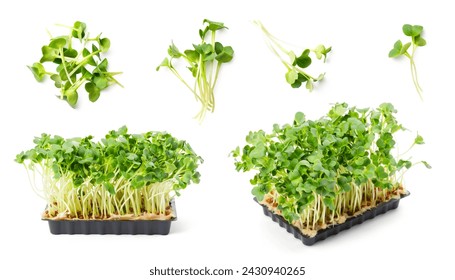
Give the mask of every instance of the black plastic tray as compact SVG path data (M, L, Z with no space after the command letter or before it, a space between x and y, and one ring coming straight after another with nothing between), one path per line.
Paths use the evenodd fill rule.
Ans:
M396 209L399 205L399 200L411 194L407 192L401 195L399 199L392 199L386 202L380 203L374 208L370 209L358 216L352 217L347 219L344 223L331 226L323 230L318 231L316 235L312 237L305 235L296 227L288 223L283 217L272 212L264 205L260 204L262 207L265 215L271 217L273 221L277 222L280 226L284 228L296 238L302 241L306 245L310 246L333 235L335 235L344 230L346 230L354 226L362 223L367 220L375 217L378 215L383 214L390 210ZM253 199L258 202L256 198Z
M170 233L171 222L177 220L177 215L174 201L172 199L171 203L171 207L173 214L173 218L170 220L53 220L45 219L43 220L48 221L51 234L100 234L102 235L107 234L129 234L134 235L138 234L147 235L153 235L155 234L166 235Z

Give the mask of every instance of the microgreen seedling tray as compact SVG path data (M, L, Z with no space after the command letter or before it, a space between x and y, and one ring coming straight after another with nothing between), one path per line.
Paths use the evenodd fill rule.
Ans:
M348 218L344 223L330 226L325 229L318 231L316 235L312 237L305 235L296 227L290 224L281 216L274 213L268 209L268 207L259 203L262 207L265 215L271 217L273 221L277 222L280 226L284 228L296 238L302 241L303 244L310 246L333 235L335 235L344 230L346 230L354 226L362 223L367 220L374 218L378 215L383 214L390 210L396 209L399 205L399 200L411 194L407 192L401 195L399 199L392 199L386 202L380 203L375 207L366 211L360 215ZM255 197L254 199L257 203L258 202Z
M49 222L50 233L55 234L100 234L102 235L107 234L114 234L118 235L125 234L138 235L136 234L147 235L152 235L157 234L162 235L166 235L170 233L171 222L177 219L176 209L174 199L171 202L171 207L173 214L173 218L169 220L79 220L58 220L42 219Z

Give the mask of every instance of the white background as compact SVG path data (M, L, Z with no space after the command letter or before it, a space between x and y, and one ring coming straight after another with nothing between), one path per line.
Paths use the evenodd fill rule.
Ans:
M452 263L441 253L455 250L452 233L454 187L449 175L453 173L453 88L455 57L452 49L455 44L452 33L455 19L447 1L218 1L21 1L4 1L0 6L1 43L0 94L1 143L0 147L1 209L0 251L3 261L0 271L0 279L57 279L151 279L147 272L154 267L189 267L232 268L239 271L244 266L306 266L307 274L303 277L286 276L282 279L328 279L336 276L342 279L416 279L448 279ZM412 153L414 160L425 159L433 165L432 171L419 166L407 173L406 184L412 195L402 201L397 209L308 248L262 214L260 207L253 202L249 180L252 174L238 174L228 153L238 145L243 145L247 131L261 129L270 131L273 124L291 122L296 111L302 111L310 118L321 118L335 101L362 107L374 107L383 102L392 102L399 111L397 117L411 132L403 140L412 140L417 131L425 137L426 145L417 147ZM14 162L15 154L32 147L32 138L44 132L68 137L92 134L98 138L125 124L135 133L151 130L165 130L182 139L186 139L205 160L200 169L202 180L199 185L190 185L177 200L178 221L173 224L169 236L55 236L50 234L46 223L39 219L45 204L30 189L24 168ZM60 32L54 23L71 24L76 20L85 21L92 36L101 32L112 41L108 55L111 71L124 71L119 78L126 88L112 87L95 103L90 103L81 90L79 108L75 110L56 98L57 91L50 82L38 84L26 67L41 58L40 48L48 41L47 28L57 36ZM155 68L165 56L171 39L182 50L199 41L197 32L204 18L225 23L230 28L218 36L220 42L234 47L235 59L222 68L216 91L217 110L201 125L192 119L199 109L190 92L167 70L156 72ZM284 80L285 69L267 48L260 32L251 22L259 18L274 35L299 46L312 48L321 43L332 46L333 50L324 69L327 78L310 93L303 89L292 89ZM408 61L388 59L388 52L397 39L404 39L400 27L405 23L423 25L428 45L418 49L415 57L425 101L421 102L413 86ZM273 279L269 277L226 277L226 279ZM403 151L410 142L402 141L400 146Z

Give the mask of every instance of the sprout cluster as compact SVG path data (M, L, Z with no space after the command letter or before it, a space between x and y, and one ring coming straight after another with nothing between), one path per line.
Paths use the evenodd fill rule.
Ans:
M384 103L374 110L368 109L349 108L347 103L335 105L329 112L327 116L315 121L307 120L302 112L297 113L293 123L282 126L275 124L272 133L268 134L263 131L250 132L246 138L247 144L241 150L238 146L233 152L237 171L258 170L251 183L254 187L252 192L259 201L266 204L279 213L289 222L301 228L304 233L312 235L318 230L331 224L342 223L346 218L375 205L404 193L404 188L401 183L404 171L413 165L412 161L396 158L391 154L396 144L392 134L404 129L393 116L396 111L390 103ZM423 144L423 139L419 134L413 144ZM429 167L426 162L421 162Z
M85 23L77 21L72 26L68 26L69 32L67 35L52 37L49 43L41 48L42 54L40 61L28 66L37 81L41 83L47 75L53 81L56 88L60 89L60 98L67 101L70 106L75 107L78 101L79 95L78 90L83 84L89 96L89 100L93 102L97 101L100 96L101 91L114 84L122 85L113 77L121 72L108 72L108 59L101 57L110 49L110 40L107 38L102 38L100 33L97 37L90 38ZM51 63L56 67L55 72L50 72L45 68L44 63Z
M16 161L26 167L29 177L34 188L47 202L46 218L69 219L78 218L89 219L136 218L146 215L166 215L169 211L170 200L191 182L198 183L200 175L196 170L202 159L196 155L188 143L177 139L164 132L149 132L141 134L128 134L125 126L116 131L111 131L99 142L95 142L92 137L65 139L59 136L52 136L44 134L34 139L35 147L17 155ZM41 184L36 178L41 177Z
M198 44L193 44L193 48L187 49L182 54L173 42L168 49L168 55L156 69L158 72L161 67L168 68L193 94L197 101L201 103L201 108L196 117L201 123L203 121L207 112L214 112L215 104L214 90L222 64L228 63L234 58L234 49L230 46L225 46L216 40L216 32L227 28L224 23L211 21L206 19L202 23L206 26L199 30L199 36L202 41ZM188 64L187 68L191 73L194 80L193 84L187 82L181 75L174 66L174 60L183 60Z

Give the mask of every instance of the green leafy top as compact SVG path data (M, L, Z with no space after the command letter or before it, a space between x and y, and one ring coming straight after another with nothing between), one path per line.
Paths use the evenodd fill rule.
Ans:
M94 38L89 39L86 24L77 20L72 27L66 27L70 30L68 35L52 37L49 44L42 47L42 55L41 60L28 67L31 71L38 82L42 82L47 75L54 81L54 86L60 89L60 98L67 101L70 106L75 107L78 100L78 89L85 84L85 89L89 96L89 100L93 102L97 101L101 92L111 85L114 84L122 85L113 77L121 72L108 72L108 59L101 57L110 49L110 40L100 35ZM47 62L52 62L56 67L55 72L48 72L43 64ZM74 44L77 40L79 44ZM76 45L80 48L75 47Z
M49 167L52 171L55 181L64 175L77 188L83 183L89 183L94 186L101 185L114 194L113 184L121 183L134 189L138 189L157 182L173 181L173 190L177 191L184 188L192 182L198 183L200 175L196 170L202 159L196 155L188 143L177 139L165 132L149 132L141 134L128 134L126 127L111 131L99 142L93 141L93 136L65 139L59 136L52 136L44 134L34 140L35 145L33 149L22 152L16 156L16 162L32 166L36 165Z
M327 58L327 54L331 51L331 47L326 48L324 45L318 45L314 50L306 49L303 50L300 56L297 56L294 51L290 51L283 47L278 39L269 32L260 21L253 22L259 27L266 37L267 44L272 51L281 61L287 70L285 76L287 83L291 85L294 88L299 88L304 82L307 89L311 92L314 87L314 83L322 80L325 74L320 74L317 78L307 73L305 69L309 67L313 62L310 56L312 51L318 60L321 60L323 56L324 58L323 62L325 63Z
M380 189L394 189L401 185L397 175L400 170L410 168L413 164L408 160L396 158L391 154L396 144L393 134L405 128L395 120L395 108L389 103L384 103L374 110L350 107L345 103L333 105L327 116L314 121L306 119L304 114L300 112L296 113L293 123L280 126L275 124L271 133L267 133L261 130L249 133L246 139L247 144L241 150L238 146L232 153L236 160L235 165L237 171L257 170L258 172L251 181L254 186L252 192L260 202L265 195L272 192L278 195L278 207L289 222L298 219L296 215L318 198L322 199L325 206L332 210L335 208L335 200L337 196L350 191L354 187L369 184ZM423 139L419 134L414 144L423 144Z
M201 103L201 109L196 117L200 122L204 119L207 111L213 112L215 107L214 90L218 77L219 72L222 64L230 62L234 56L234 49L230 46L225 46L215 39L217 31L228 28L223 23L211 21L204 18L203 23L206 27L199 30L199 34L201 41L199 44L193 44L193 48L188 49L182 52L178 49L176 45L172 42L168 49L168 55L156 69L157 71L164 67L168 68L194 95L197 101ZM188 64L187 68L191 73L194 78L194 82L192 86L184 79L173 65L173 61L183 58ZM209 42L206 41L209 36Z
M421 99L423 99L422 94L422 89L418 81L417 72L415 63L414 59L414 55L417 47L422 47L426 45L426 40L422 37L423 27L419 25L404 24L402 28L404 35L411 37L411 41L404 44L401 40L397 40L392 48L389 52L389 58L395 58L403 56L407 57L410 61L411 65L411 72L414 84L417 91ZM408 51L411 46L411 52Z

